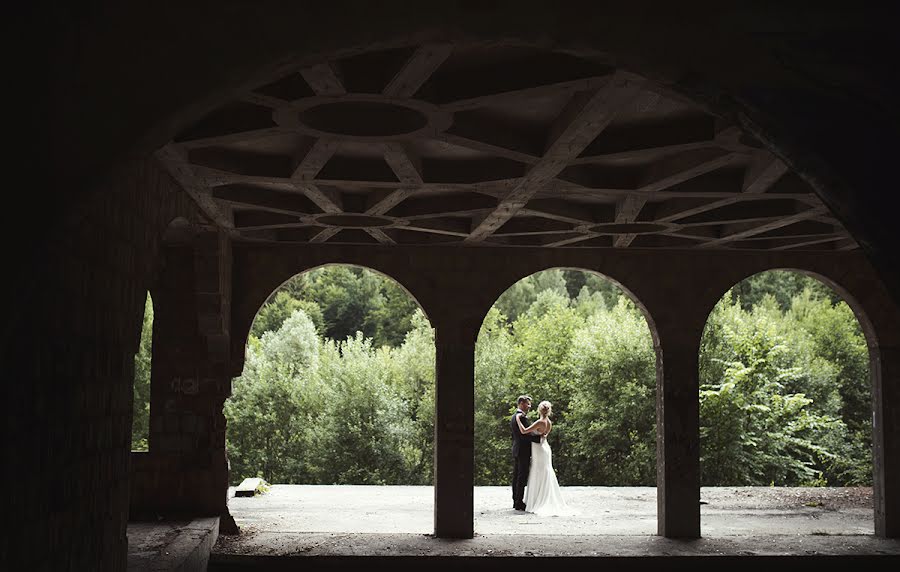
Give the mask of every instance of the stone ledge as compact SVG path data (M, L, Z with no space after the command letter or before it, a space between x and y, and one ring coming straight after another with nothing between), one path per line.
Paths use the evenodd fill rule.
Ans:
M789 537L781 536L724 537L682 541L653 536L541 536L534 533L515 535L479 535L469 540L441 540L428 535L386 534L256 533L251 547L221 539L210 559L209 571L256 570L340 569L345 567L376 568L386 565L395 570L449 569L496 570L506 566L550 564L557 570L663 570L667 569L722 570L722 566L751 565L753 570L813 570L829 564L890 570L900 561L900 541L864 536Z
M172 571L185 572L206 571L212 548L218 539L219 525L219 517L206 517L186 521L132 522L128 523L128 570L133 572Z

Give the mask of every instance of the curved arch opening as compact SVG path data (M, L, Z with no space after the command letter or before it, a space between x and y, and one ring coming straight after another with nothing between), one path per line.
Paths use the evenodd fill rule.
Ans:
M809 530L808 519L817 518L815 534L873 534L873 414L870 364L867 320L849 296L833 282L808 272L785 269L757 273L736 284L721 298L708 317L700 347L700 429L702 497L708 504L700 508L704 528L738 534L759 534L751 518L738 519L713 509L713 505L729 505L751 517L756 510L785 512L784 519L766 521L766 534L797 534L799 530ZM722 487L742 487L739 499L733 490Z
M475 376L475 508L477 533L515 533L522 531L508 517L519 513L541 525L542 534L642 534L656 535L656 410L657 362L652 325L638 301L618 283L598 273L577 268L553 268L529 275L507 288L487 313L476 341ZM565 507L553 502L544 503L536 492L544 483L529 470L525 488L515 492L516 454L511 455L512 425L520 394L532 397L532 408L525 416L532 422L540 418L537 405L544 400L552 402L551 429L546 438L552 466ZM521 444L532 448L531 468L539 466L536 460L543 443ZM515 511L520 495L525 502L525 513ZM551 513L559 518L544 518Z
M251 523L259 528L280 527L287 521L298 531L348 533L361 532L430 533L433 525L433 457L435 357L434 334L427 316L405 288L388 276L361 266L330 264L298 273L275 290L257 312L247 342L243 374L233 380L232 394L224 406L227 423L226 444L230 462L230 486L239 487L246 478L260 478L271 486L261 499L228 498L230 509L238 523ZM391 517L400 509L410 516L406 520Z

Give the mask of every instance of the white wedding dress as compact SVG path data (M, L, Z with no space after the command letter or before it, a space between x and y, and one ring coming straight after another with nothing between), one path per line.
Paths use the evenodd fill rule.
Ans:
M534 514L546 516L560 516L573 515L578 512L568 506L562 496L556 475L552 465L552 451L547 440L546 436L542 436L540 443L531 443L532 451L531 462L525 497L526 511Z

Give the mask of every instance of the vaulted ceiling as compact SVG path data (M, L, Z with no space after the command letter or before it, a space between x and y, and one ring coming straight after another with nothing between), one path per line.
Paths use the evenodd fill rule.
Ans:
M294 71L244 94L185 129L157 155L214 224L227 228L236 240L369 244L437 244L566 247L847 250L857 246L804 181L738 127L640 77L618 69L608 60L522 46L433 44L376 51L362 51Z

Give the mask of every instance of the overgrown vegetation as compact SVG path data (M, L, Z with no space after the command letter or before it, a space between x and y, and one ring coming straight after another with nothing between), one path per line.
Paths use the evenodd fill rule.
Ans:
M135 372L133 403L132 434L132 451L144 451L148 450L150 402L150 385L152 345L153 306L149 291L145 303L144 313L141 336L138 351L134 358Z

